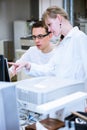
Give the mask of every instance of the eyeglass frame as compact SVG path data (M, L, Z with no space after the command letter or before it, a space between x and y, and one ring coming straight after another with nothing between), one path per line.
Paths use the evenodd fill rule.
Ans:
M36 36L34 35L31 36L33 40L36 40L36 38L41 39L42 39L50 34L52 32L47 32L49 33L42 35L44 34L40 34Z

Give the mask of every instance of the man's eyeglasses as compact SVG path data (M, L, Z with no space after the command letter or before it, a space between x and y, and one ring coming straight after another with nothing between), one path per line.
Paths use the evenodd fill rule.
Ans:
M42 34L36 35L38 36L32 35L32 39L35 40L36 38L41 39L42 39L50 34L52 32L48 32L48 33L44 35Z

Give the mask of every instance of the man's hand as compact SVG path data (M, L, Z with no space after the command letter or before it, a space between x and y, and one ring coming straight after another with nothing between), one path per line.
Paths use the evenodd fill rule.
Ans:
M27 70L30 70L30 66L31 67L29 62L19 62L21 63L8 62L9 65L12 65L12 71L13 75L16 75L18 71L22 70L21 69L25 67Z

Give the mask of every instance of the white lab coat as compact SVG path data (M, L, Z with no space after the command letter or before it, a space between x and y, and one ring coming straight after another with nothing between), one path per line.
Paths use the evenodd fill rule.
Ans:
M30 75L37 76L47 76L52 75L56 76L60 79L67 78L79 80L83 80L83 79L87 78L87 35L78 29L78 27L74 27L68 34L61 42L56 49L55 55L54 55L48 63L49 64L42 65L38 65L34 63L31 63L31 67L30 71L25 70L27 71L26 72Z
M32 62L38 64L46 64L51 58L54 54L55 50L55 46L54 45L54 49L51 51L47 53L44 53L35 46L30 47L25 53L24 53L20 59L15 62L25 62L23 61L27 62L26 61Z
M54 54L55 52L55 47L54 45L54 49L51 51L47 53L44 53L35 46L33 46L29 48L21 57L21 58L16 61L16 63L20 63L28 61L28 62L32 62L40 65L43 64L49 63L48 62ZM12 72L13 71L13 67L9 67L11 68L8 70Z

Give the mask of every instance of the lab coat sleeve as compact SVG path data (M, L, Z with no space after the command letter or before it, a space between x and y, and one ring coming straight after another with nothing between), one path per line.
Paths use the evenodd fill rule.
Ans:
M28 61L31 61L30 53L31 55L31 53L29 49L21 56L21 58L16 61L16 63L20 63L26 61L24 62ZM9 72L13 73L13 67L12 65L9 69Z
M30 63L31 65L30 71L25 69L26 74L30 75L31 76L36 76L34 77L39 76L54 76L55 74L54 70L55 72L55 66L51 64L49 64L39 65L34 63Z
M80 38L82 39L79 39L78 43L80 43L80 50L81 58L83 65L86 76L87 79L87 35L84 35Z

